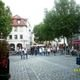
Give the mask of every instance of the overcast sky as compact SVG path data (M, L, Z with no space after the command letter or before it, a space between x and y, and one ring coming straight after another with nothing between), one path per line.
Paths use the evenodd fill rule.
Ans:
M54 5L54 0L1 0L8 6L9 6L13 15L13 16L17 14L18 15L24 18L27 18L33 28L34 24L35 25L40 23L40 21L41 23L44 17L44 10L46 7L49 11ZM77 0L75 1L78 3L80 3L79 1L80 1L80 0Z

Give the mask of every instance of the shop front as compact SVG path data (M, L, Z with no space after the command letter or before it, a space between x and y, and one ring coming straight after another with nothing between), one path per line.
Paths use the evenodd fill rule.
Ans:
M80 40L74 40L73 39L72 44L74 48L75 49L80 50Z

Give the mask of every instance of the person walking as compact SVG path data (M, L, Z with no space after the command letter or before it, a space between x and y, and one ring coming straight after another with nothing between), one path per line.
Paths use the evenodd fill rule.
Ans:
M50 56L51 51L49 46L47 49L48 56L49 54Z
M27 60L28 58L28 52L27 48L24 48L24 57L25 55Z
M21 59L23 59L24 51L24 49L22 47L20 51L21 51Z
M42 55L42 47L39 47L39 54Z

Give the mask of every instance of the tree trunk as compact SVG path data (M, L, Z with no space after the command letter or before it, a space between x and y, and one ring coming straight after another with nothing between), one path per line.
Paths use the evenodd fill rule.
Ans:
M63 37L64 39L64 53L66 56L66 48L65 37Z

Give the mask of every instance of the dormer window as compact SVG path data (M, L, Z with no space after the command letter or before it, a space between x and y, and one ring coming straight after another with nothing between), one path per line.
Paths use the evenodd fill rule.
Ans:
M19 23L17 24L20 24L20 20L16 21Z

